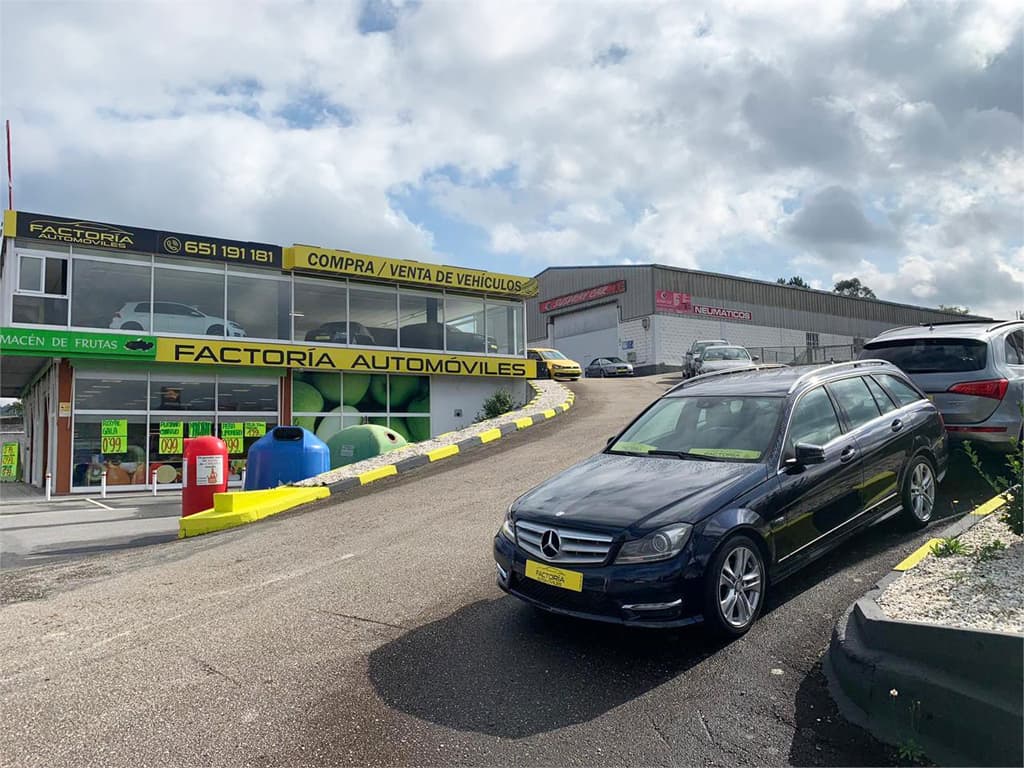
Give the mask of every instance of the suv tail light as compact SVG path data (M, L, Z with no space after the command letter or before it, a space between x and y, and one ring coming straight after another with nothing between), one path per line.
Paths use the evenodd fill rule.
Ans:
M113 319L121 319L122 317L121 313L119 312L115 312L114 316L113 314Z
M959 383L952 386L946 391L953 393L989 398L1000 400L1004 398L1008 388L1008 380L1004 379L991 380Z

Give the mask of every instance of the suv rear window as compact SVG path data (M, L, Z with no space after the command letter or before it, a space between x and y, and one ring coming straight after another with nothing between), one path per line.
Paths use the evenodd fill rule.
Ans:
M977 371L986 368L988 347L985 341L970 339L907 339L877 342L866 345L862 358L876 358L888 361L910 374Z

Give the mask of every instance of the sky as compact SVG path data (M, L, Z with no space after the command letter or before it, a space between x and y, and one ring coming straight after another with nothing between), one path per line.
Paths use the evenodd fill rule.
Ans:
M491 2L487 0L206 2L0 0L0 116L12 122L16 209L287 245L295 242L528 275L555 265L662 263L770 280L799 275L818 288L855 276L885 299L929 306L953 303L996 318L1024 309L1024 154L1022 129L1024 6L1012 0L964 2L874 0L670 2Z

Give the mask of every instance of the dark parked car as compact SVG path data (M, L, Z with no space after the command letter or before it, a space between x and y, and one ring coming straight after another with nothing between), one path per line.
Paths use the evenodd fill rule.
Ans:
M633 366L620 358L612 356L613 357L602 357L592 360L585 369L585 375L588 377L611 377L634 376Z
M400 330L401 346L407 348L414 348L481 353L496 353L499 349L496 339L478 334L463 331L450 325L444 326L440 323L420 323L402 326Z
M952 440L966 440L998 450L1013 450L1015 441L1024 441L1024 425L1020 408L1024 397L1024 321L989 322L969 321L953 321L888 330L865 345L862 357L885 359L902 369L933 401L942 414Z
M895 367L881 361L862 361L807 369L752 366L746 370L710 374L681 383L651 405L599 453L530 490L511 504L493 545L499 587L519 598L549 611L608 622L657 627L679 626L703 621L710 629L729 636L745 634L763 608L767 588L830 550L859 529L890 514L899 514L910 524L921 528L931 520L937 484L946 472L948 442L941 419L933 404Z
M345 321L324 323L317 328L306 332L305 341L316 341L343 344L349 343ZM371 333L360 323L351 320L349 324L352 337L351 343L355 345L368 345L373 347L376 343Z

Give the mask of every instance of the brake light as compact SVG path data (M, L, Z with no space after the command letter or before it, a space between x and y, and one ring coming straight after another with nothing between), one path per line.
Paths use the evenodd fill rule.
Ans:
M1007 392L1009 382L1005 379L958 383L949 388L947 392L1002 400Z

